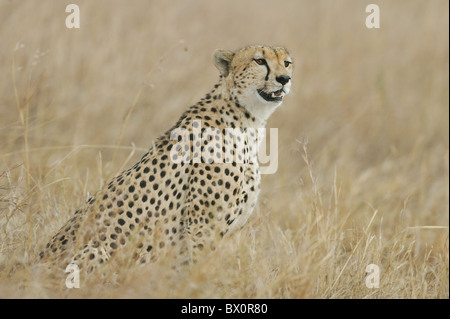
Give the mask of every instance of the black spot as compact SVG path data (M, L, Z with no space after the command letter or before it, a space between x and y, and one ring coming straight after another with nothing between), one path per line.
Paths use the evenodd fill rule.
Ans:
M140 187L143 188L147 187L146 186L146 181L142 180L140 183Z
M126 222L122 219L119 219L118 222L120 225L124 225L125 223Z

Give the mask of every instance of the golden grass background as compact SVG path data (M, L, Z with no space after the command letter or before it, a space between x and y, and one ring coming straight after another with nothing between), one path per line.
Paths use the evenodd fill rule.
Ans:
M365 1L202 1L198 0L158 1L74 1L81 9L81 29L66 29L65 2L49 0L35 1L0 1L0 298L58 297L245 298L449 298L449 1L376 1L381 11L381 29L366 29ZM276 174L263 176L262 191L256 211L239 235L222 244L222 249L182 275L168 274L166 264L130 269L119 262L112 266L119 279L113 284L101 284L92 277L83 281L80 289L66 290L63 282L36 268L36 255L78 207L110 177L133 164L162 132L171 127L185 108L193 104L210 90L219 77L211 58L215 48L237 49L252 43L287 46L295 62L292 92L268 122L268 127L279 128L279 166ZM380 266L380 288L371 290L365 286L366 266L373 263Z

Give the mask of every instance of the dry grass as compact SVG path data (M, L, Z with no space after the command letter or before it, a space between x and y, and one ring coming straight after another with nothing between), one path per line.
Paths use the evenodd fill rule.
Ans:
M0 1L0 163L0 297L64 297L245 298L449 298L449 14L449 1L376 1L381 10L381 30L365 29L365 3L358 1L169 1L73 1L81 7L81 29L66 30L64 1ZM105 285L87 277L80 289L65 290L63 281L52 279L33 262L50 237L89 196L122 168L132 165L159 134L170 127L183 110L208 92L219 76L210 60L214 48L236 49L252 42L288 46L295 60L293 91L268 124L279 129L279 167L276 174L264 176L259 206L241 233L225 243L217 253L183 275L169 274L164 264L130 270L119 262L109 272L117 271L116 284ZM380 266L380 288L371 290L365 286L366 266L373 263Z

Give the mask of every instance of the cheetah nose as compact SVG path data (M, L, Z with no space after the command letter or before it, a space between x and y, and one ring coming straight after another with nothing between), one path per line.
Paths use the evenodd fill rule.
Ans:
M281 75L276 77L276 81L282 84L283 85L285 85L291 78L290 76L286 75Z

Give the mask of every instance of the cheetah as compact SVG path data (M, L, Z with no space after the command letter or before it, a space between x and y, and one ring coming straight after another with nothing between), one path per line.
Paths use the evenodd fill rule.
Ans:
M115 177L87 201L53 237L38 256L43 261L55 263L65 267L72 262L89 273L108 261L120 251L128 252L132 262L136 264L154 262L167 255L173 248L183 263L195 263L199 255L214 250L218 241L244 225L255 207L260 189L261 178L256 153L259 141L255 129L264 128L269 117L290 91L293 65L291 57L285 48L256 45L251 45L235 52L219 49L214 52L213 60L220 73L219 80L212 91L184 112L174 126L154 142L149 150L134 166ZM239 132L251 132L241 136Z

